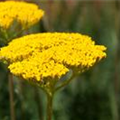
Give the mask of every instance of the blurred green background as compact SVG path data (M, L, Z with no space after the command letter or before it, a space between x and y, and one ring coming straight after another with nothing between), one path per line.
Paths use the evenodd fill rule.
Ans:
M42 20L36 25L31 28L28 32L36 33L37 32L76 32L89 35L96 41L96 44L104 44L107 48L107 58L102 61L91 69L85 73L77 77L67 86L56 94L54 99L53 106L53 119L56 120L120 120L120 54L119 56L120 50L120 2L115 0L111 1L89 0L91 1L69 0L29 0L29 1L37 4L45 11L45 15ZM16 120L44 120L46 115L45 113L46 107L46 98L43 92L38 88L34 86L30 85L24 81L17 80L19 79L14 76L14 98L15 108ZM0 67L0 120L10 120L10 105L9 94L8 77L8 73L4 65L1 62Z

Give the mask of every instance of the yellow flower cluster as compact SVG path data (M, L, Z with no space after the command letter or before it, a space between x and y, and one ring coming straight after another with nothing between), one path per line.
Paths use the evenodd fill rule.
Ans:
M0 27L3 27L5 29L9 28L9 26L15 21L13 20L17 20L23 27L28 27L34 24L40 20L44 13L44 11L38 8L38 6L34 4L30 3L23 2L17 1L7 1L3 2L0 2Z
M103 51L106 50L106 47L101 45L95 45L94 41L92 41L90 37L85 35L82 35L78 33L40 33L36 34L33 34L29 35L19 38L15 39L9 43L9 45L0 49L0 59L8 61L10 63L9 68L12 73L18 76L21 76L26 79L34 79L38 81L40 81L46 78L51 78L55 79L59 78L63 75L64 75L71 69L75 69L81 71L81 72L91 67L97 62L101 60L102 58L106 57L106 53Z

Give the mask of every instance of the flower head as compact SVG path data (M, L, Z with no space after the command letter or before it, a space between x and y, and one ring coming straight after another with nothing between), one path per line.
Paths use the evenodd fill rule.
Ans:
M5 29L9 28L10 26L14 21L14 20L18 20L16 21L18 22L24 27L28 27L34 24L40 20L44 13L43 10L39 9L37 5L30 3L23 2L19 1L6 1L4 2L0 2L0 27L3 27Z
M101 60L102 58L106 57L106 53L103 51L106 50L106 47L101 45L95 45L95 42L91 40L92 39L88 36L79 34L80 33L37 33L39 34L34 34L15 39L10 42L8 46L1 48L0 54L0 58L9 62L9 68L12 73L18 76L21 76L26 79L34 79L38 81L40 81L49 78L58 79L56 78L61 78L61 76L66 74L71 69L76 70L76 72L81 72L86 70L91 67L97 62Z

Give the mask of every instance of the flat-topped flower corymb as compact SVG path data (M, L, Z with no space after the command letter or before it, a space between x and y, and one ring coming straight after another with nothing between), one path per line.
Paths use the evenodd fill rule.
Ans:
M8 46L1 48L0 53L0 59L7 61L9 66L8 67L13 74L17 76L20 76L27 80L35 81L40 83L45 80L51 79L58 80L64 75L71 70L75 71L76 72L82 72L88 69L94 65L95 63L100 61L101 59L106 57L106 52L105 54L106 47L102 45L95 45L95 41L92 41L91 37L77 33L37 33L39 34L34 34L23 36L23 37L12 40L8 45Z

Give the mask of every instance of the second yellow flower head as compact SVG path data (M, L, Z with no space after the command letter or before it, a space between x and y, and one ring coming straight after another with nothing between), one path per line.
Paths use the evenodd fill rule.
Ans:
M28 27L38 22L44 14L44 11L38 8L38 6L34 4L30 3L23 2L17 1L8 1L4 2L0 2L0 27L4 28L5 29L9 28L10 26L14 21L14 20L18 20L16 21L19 22L22 26L23 27Z

